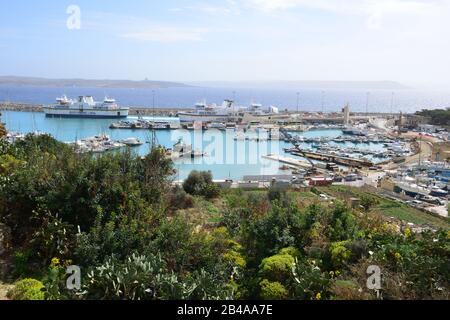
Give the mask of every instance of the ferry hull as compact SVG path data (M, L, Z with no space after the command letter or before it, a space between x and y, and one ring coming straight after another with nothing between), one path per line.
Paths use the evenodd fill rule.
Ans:
M196 122L196 121L205 123L210 122L222 122L220 123L229 122L241 121L248 122L254 121L259 122L268 122L272 121L281 120L288 117L283 115L275 114L255 115L247 113L241 114L235 114L231 113L227 115L201 115L189 113L178 113L178 117L180 120L180 122Z
M195 121L207 123L208 122L226 122L230 121L232 117L231 117L227 115L201 115L182 113L178 113L178 117L180 120L180 122L197 122Z
M46 117L55 118L97 118L110 119L127 118L129 114L129 109L109 110L72 110L64 109L60 110L56 109L46 108L44 110Z
M46 117L49 118L79 118L98 119L123 119L129 117L126 115L121 116L113 115L103 115L83 114L48 114L47 112Z

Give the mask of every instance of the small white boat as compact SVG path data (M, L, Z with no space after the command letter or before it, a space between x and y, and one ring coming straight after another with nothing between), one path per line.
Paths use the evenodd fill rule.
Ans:
M120 142L128 146L140 146L144 144L144 143L137 138L132 137L123 140Z

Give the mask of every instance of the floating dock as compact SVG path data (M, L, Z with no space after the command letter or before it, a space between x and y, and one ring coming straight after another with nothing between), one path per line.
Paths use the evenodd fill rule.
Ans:
M330 163L335 163L341 165L361 168L364 167L373 167L374 163L370 161L361 159L357 159L328 154L312 152L310 151L298 151L294 148L286 151L296 156L302 157L306 157L310 159Z
M297 167L298 167L306 169L310 169L313 167L310 163L300 160L297 159L270 154L270 155L265 156L261 156L265 159L276 161Z

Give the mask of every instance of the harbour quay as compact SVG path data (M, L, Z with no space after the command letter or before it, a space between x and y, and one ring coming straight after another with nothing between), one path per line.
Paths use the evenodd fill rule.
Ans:
M180 109L175 107L171 108L157 108L135 107L131 106L129 112L129 116L155 116L159 117L176 116L179 110ZM0 110L9 111L32 112L44 112L45 105L39 104L33 104L13 102L0 102ZM183 109L188 111L191 109Z

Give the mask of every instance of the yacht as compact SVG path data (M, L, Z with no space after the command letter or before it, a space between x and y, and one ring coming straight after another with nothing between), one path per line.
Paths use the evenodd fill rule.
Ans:
M352 128L348 127L343 129L343 133L347 135L361 136L365 136L368 134L362 130L356 128Z

